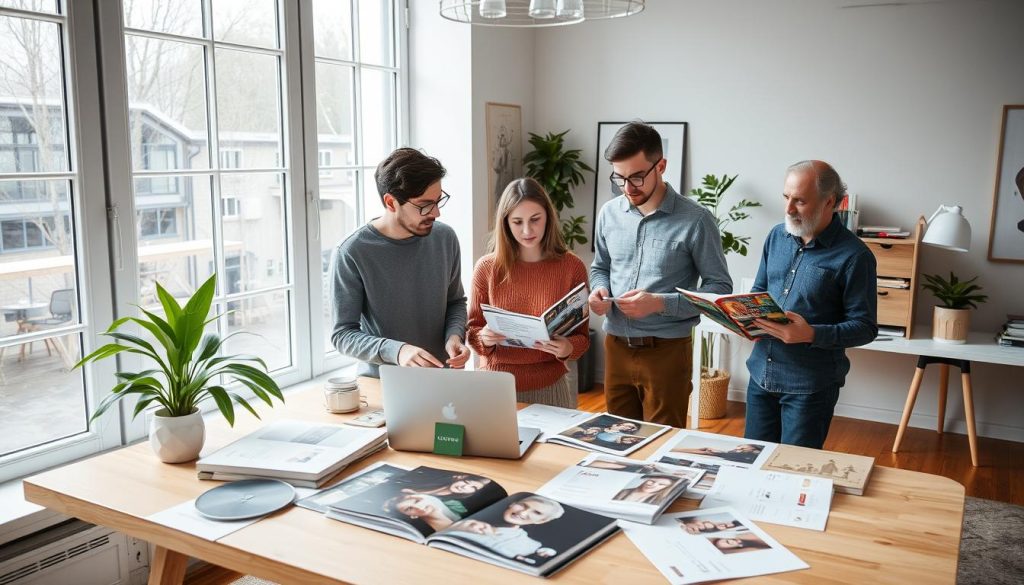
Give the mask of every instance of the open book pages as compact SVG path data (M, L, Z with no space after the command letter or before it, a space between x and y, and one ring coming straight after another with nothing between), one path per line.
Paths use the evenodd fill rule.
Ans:
M263 427L199 460L195 466L201 479L229 476L293 480L321 484L347 465L384 446L386 439L386 429L354 428L355 427L294 420L280 420Z
M409 472L408 468L400 467L384 462L377 462L351 475L335 485L321 490L297 501L295 505L326 514L331 506L346 498L357 494L382 483L391 478Z
M855 495L862 495L874 465L874 458L865 456L819 450L790 445L779 445L774 452L764 463L761 468L766 471L775 471L800 475L815 476L831 479L837 492Z
M833 493L833 483L830 479L756 470L747 470L735 468L724 468L719 471L718 479L700 504L701 508L731 506L754 520L821 531L825 530Z
M481 310L489 328L505 336L502 345L527 348L532 348L537 341L548 341L555 335L566 336L580 325L589 321L588 287L586 283L580 283L540 315L535 316L512 312L487 304L481 304Z
M727 295L704 293L676 288L700 312L735 334L751 339L755 339L768 334L753 321L759 318L784 323L790 322L779 304L768 292L757 292Z
M430 546L536 576L548 576L563 568L618 531L617 522L613 519L573 507L539 495L523 492L508 497L430 536L426 541Z
M603 454L596 453L589 455L573 466L568 468L537 490L538 494L594 512L623 519L650 524L681 494L691 485L695 484L703 474L702 470L660 463L645 462Z
M621 521L621 526L630 539L671 584L677 585L763 575L808 568L808 565L758 527L744 515L729 507L716 508L663 515L653 526Z
M625 418L605 413L600 413L578 422L547 438L547 442L561 444L573 447L616 455L627 455L645 446L672 427Z
M540 404L532 404L519 410L517 414L519 427L537 428L541 430L541 434L536 442L546 442L549 437L567 428L575 426L579 423L594 415L590 412Z
M682 429L657 450L648 460L696 468L705 471L700 481L689 489L685 497L702 498L714 484L722 467L732 467L744 469L759 468L770 456L778 444L761 441L755 441L729 436Z

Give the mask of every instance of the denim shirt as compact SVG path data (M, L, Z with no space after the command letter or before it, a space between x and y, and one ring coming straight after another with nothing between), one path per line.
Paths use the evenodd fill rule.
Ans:
M770 392L806 394L843 385L850 366L844 349L870 343L877 334L876 259L866 245L842 225L835 214L830 223L818 237L805 245L800 238L789 235L782 224L775 226L766 240L760 265L752 290L769 292L785 310L799 314L813 327L813 342L788 344L770 337L758 340L746 363L752 379Z
M656 210L645 216L622 194L602 206L597 219L595 234L595 254L591 269L591 283L592 291L604 286L614 297L637 288L663 297L665 310L640 319L629 319L613 304L606 316L603 328L605 332L618 336L653 336L663 338L688 338L700 314L674 287L726 295L732 291L732 282L721 246L721 237L712 214L695 202L677 193L669 184L663 200Z

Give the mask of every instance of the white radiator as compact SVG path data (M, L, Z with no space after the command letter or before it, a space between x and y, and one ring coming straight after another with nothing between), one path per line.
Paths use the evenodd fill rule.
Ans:
M149 559L147 543L111 530L76 520L69 521L17 540L0 547L0 585L145 585L148 578Z

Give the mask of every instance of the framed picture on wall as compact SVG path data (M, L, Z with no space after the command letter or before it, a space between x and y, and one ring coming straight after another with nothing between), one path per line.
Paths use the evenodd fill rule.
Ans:
M486 141L488 168L488 228L493 229L495 211L497 207L497 202L508 183L522 175L523 147L521 121L521 107L517 105L487 102L485 107Z
M989 261L1024 263L1024 105L1006 105L1003 110L1002 124L996 173L994 198L992 211L988 257Z
M667 161L664 178L676 191L683 193L685 182L685 164L687 153L687 122L647 122L658 131L662 139L663 156ZM595 241L597 215L603 205L621 194L623 190L609 180L612 170L611 164L604 158L604 153L614 136L627 122L598 122L598 139L595 168L594 217L591 242Z

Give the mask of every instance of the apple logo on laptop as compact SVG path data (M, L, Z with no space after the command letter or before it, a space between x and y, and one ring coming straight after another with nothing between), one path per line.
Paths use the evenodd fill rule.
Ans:
M445 419L450 420L456 420L457 418L456 408L452 401L450 402L442 408L442 414Z

